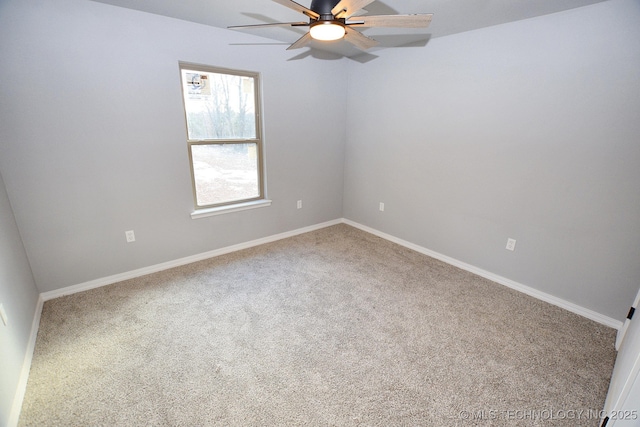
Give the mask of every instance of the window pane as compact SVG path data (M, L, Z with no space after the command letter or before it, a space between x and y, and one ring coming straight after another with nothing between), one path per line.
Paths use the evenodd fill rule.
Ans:
M259 197L259 173L256 143L243 143L241 144L225 144L195 145L191 146L197 204L203 206Z
M254 81L253 77L190 70L182 70L183 88L188 131L188 139L193 140L218 139L256 139L256 126Z

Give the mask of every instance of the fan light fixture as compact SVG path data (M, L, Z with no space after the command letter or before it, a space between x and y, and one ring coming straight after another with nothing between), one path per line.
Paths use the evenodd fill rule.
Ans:
M227 27L232 29L247 28L265 28L282 26L287 27L308 27L309 31L304 33L301 37L288 47L287 50L297 49L308 46L313 48L322 43L313 43L314 40L325 41L333 41L343 39L360 50L366 50L379 45L378 41L368 37L358 30L353 28L387 27L406 28L420 28L427 27L431 21L433 14L385 15L367 15L363 8L376 0L311 0L311 6L307 8L293 0L272 0L280 4L305 15L308 21L290 22L281 22L247 25L233 26ZM362 10L366 14L357 14ZM350 20L353 16L357 16L355 20Z
M324 22L318 22L311 26L310 30L310 34L313 39L324 41L331 41L340 39L344 37L346 31L344 25L330 21Z

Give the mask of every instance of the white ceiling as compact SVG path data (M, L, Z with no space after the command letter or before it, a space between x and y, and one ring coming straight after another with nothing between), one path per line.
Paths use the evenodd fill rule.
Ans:
M372 28L361 31L379 41L382 47L425 44L429 39L552 13L597 3L605 0L406 0L377 0L365 8L368 15L394 14L435 13L431 25L425 29L380 29ZM270 0L92 0L99 2L157 14L221 28L225 28L232 25L245 25L278 22L307 21L305 16ZM276 27L265 29L239 30L287 44L293 43L305 32L304 28ZM298 3L308 7L312 0L298 0ZM348 52L343 51L344 56L351 56ZM329 49L338 53L341 49Z

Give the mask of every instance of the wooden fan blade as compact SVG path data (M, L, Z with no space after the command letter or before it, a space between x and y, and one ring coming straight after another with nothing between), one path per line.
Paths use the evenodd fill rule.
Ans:
M362 50L366 50L375 46L378 45L378 41L377 41L362 34L359 31L350 29L349 27L345 27L346 32L345 35L345 40Z
M392 27L415 28L420 28L427 27L432 20L433 14L412 14L410 15L390 15L358 16L351 18L345 22L347 25L357 27Z
M227 29L252 28L272 27L285 26L309 26L309 22L289 22L285 23L274 23L256 24L250 25L228 26Z
M375 0L342 0L330 11L337 19L350 17L355 13L374 1Z
M291 50L301 48L307 45L312 39L312 38L309 32L307 32L307 33L295 42L288 47L287 50Z
M317 19L321 16L312 10L300 4L299 4L292 0L273 0L275 2L304 14L309 17L313 19Z

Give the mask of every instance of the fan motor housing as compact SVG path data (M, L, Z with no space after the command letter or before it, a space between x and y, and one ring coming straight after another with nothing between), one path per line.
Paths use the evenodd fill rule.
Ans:
M312 0L310 7L310 9L321 15L321 19L332 19L333 17L331 10L338 4L339 0Z

